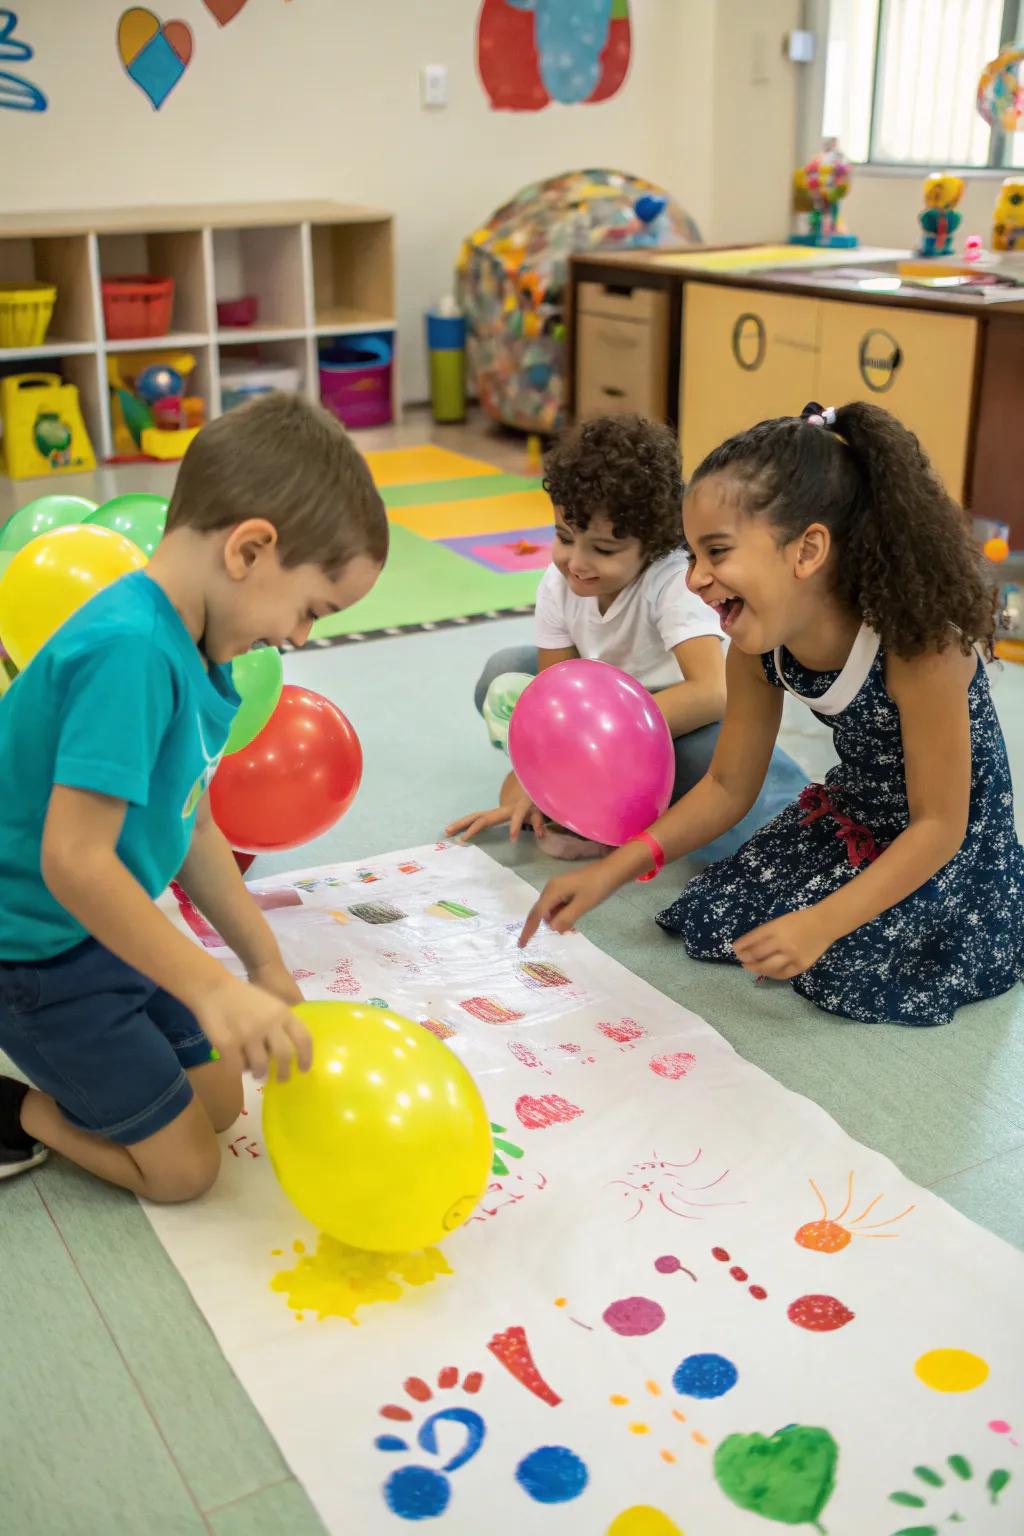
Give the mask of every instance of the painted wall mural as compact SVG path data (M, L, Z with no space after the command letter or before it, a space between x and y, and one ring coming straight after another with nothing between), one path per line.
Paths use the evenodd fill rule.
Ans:
M601 102L615 95L627 77L631 55L631 27L628 0L483 0L477 25L477 61L479 74L493 110L537 111L554 102L566 105Z

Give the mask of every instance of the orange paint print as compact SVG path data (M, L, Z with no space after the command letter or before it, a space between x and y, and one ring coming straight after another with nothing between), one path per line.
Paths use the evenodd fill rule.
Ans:
M829 1217L827 1202L813 1179L808 1180L821 1208L821 1218L803 1224L794 1235L794 1242L807 1249L824 1254L835 1254L846 1248L854 1237L894 1238L901 1234L893 1232L880 1232L879 1228L890 1226L906 1217L915 1208L913 1204L888 1219L864 1225L865 1219L885 1197L878 1194L859 1214L844 1225L843 1220L853 1204L854 1176L852 1170L848 1176L846 1200L841 1210L833 1217Z

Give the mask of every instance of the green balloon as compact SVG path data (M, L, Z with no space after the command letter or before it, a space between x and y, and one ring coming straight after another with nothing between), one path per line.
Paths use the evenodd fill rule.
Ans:
M108 500L86 519L89 524L102 526L120 533L136 545L147 557L151 556L163 536L168 506L167 498L149 493L127 493Z
M0 551L14 554L36 537L57 527L84 523L95 510L95 503L81 497L65 494L50 494L35 499L18 509L0 530Z
M283 665L280 652L274 646L266 646L236 657L232 664L232 677L235 688L241 699L241 705L235 717L225 748L225 755L234 753L249 745L269 721L277 705L283 686Z

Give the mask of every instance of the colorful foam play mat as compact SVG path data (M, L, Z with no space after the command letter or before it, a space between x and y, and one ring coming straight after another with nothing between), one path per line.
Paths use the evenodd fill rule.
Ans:
M468 619L496 617L532 609L540 576L549 561L553 522L550 503L537 478L503 473L490 464L436 445L369 452L366 456L388 510L391 527L391 550L385 570L371 593L355 609L321 620L314 631L314 644L359 639L416 628L431 628Z
M491 1180L473 1215L438 1247L391 1255L356 1251L320 1234L295 1212L276 1182L263 1142L260 1089L249 1084L245 1116L224 1137L223 1177L202 1203L145 1208L158 1236L329 1532L373 1536L419 1525L457 1536L767 1536L784 1528L833 1536L1018 1536L1024 1529L1024 1256L904 1177L890 1161L853 1141L823 1110L744 1061L708 1024L614 962L580 935L542 935L523 953L516 938L535 891L479 850L441 845L254 882L290 966L310 1000L365 999L415 1021L445 1041L476 1078L494 1134Z

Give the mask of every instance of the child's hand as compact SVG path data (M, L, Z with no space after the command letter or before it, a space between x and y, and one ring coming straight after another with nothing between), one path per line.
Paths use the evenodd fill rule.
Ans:
M827 931L816 908L811 907L787 915L756 928L736 941L733 948L743 968L756 974L773 979L786 980L805 972L824 954L834 940L834 936Z
M563 934L571 930L580 917L609 897L622 882L609 867L611 860L604 858L596 862L550 880L527 917L518 942L520 948L525 948L544 921L554 932Z
M297 1059L300 1070L307 1071L312 1063L312 1040L304 1025L284 1002L259 986L226 975L222 984L209 991L195 1010L197 1019L211 1044L223 1056L240 1056L244 1066L256 1077L266 1076L272 1058L280 1081L288 1080L293 1060Z
M538 838L542 838L544 831L544 816L528 797L522 796L514 801L486 811L474 812L459 819L445 828L445 835L451 837L461 834L460 842L467 843L481 832L508 822L510 841L517 841L524 823L528 822Z
M252 968L247 972L250 983L261 988L291 1007L304 1001L303 994L279 955L273 960Z

